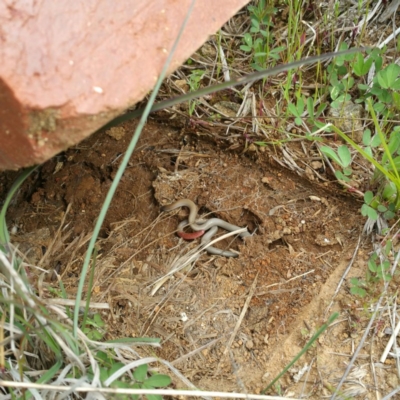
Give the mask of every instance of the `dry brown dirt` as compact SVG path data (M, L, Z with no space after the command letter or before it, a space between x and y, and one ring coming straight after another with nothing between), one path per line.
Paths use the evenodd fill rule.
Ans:
M331 305L338 282L352 256L364 224L359 212L360 204L334 184L311 182L276 165L270 155L271 148L245 150L240 134L232 138L189 130L177 130L166 125L148 122L107 214L98 243L98 255L92 301L109 302L112 311L101 314L107 323L107 339L128 336L161 337L162 345L155 354L168 360L197 386L203 389L259 393L297 353L334 311L340 311L339 319L280 382L280 394L299 396L303 392L315 400L329 394L341 375L354 347L353 324L369 317L354 306L354 297L348 297L348 284ZM88 240L101 206L137 123L131 122L117 128L95 134L80 144L53 158L35 171L15 197L8 213L8 224L13 233L13 241L33 265L58 272L70 297L74 298ZM254 235L245 240L230 238L217 243L216 247L236 249L241 255L236 259L209 255L205 251L193 257L193 261L166 279L154 294L156 282L173 268L180 268L199 242L183 242L175 233L178 223L188 215L185 209L161 214L160 206L188 197L199 206L201 215L220 217L239 226L247 226ZM362 243L352 275L363 276L370 246ZM3 198L12 181L14 173L0 175L0 188ZM351 395L366 393L364 386L351 383L344 387ZM300 377L297 384L295 375L307 364L312 364L311 372ZM54 273L48 273L45 279L46 284L58 288ZM392 383L384 382L383 393L397 384L394 377ZM40 273L32 267L32 281ZM43 295L52 296L45 287Z

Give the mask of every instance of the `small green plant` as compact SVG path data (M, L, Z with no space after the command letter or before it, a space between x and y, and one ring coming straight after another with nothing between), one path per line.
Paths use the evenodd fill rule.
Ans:
M393 250L393 245L391 240L388 240L383 248L381 259L376 252L373 253L368 262L368 268L366 272L365 279L355 278L350 278L350 292L355 295L362 297L364 297L368 294L373 295L376 290L379 283L390 281L392 277L390 273L390 269L391 263L389 258Z
M320 150L328 157L338 164L342 169L342 171L336 170L334 175L340 180L346 182L350 181L350 177L352 173L351 164L352 160L351 153L349 149L346 145L342 145L338 147L337 152L330 147L326 146L322 146Z
M318 105L317 109L315 109L315 103L313 97L298 96L295 104L291 102L288 103L288 110L289 114L295 118L294 121L297 126L301 126L304 122L309 125L313 130L320 129L326 125L326 124L319 120L322 116L328 104L323 102ZM302 116L306 108L309 117L304 121L303 116Z
M350 289L350 293L357 296L361 297L365 297L367 293L366 289L364 288L367 286L365 281L355 277L354 277L350 279L350 285L351 285Z
M241 50L253 54L253 59L252 68L259 71L266 68L270 59L277 61L280 57L279 53L286 49L282 46L274 48L271 48L273 41L273 37L271 28L273 28L272 16L277 12L277 9L266 4L266 0L259 0L257 5L248 6L248 10L250 14L251 25L250 32L245 33L243 39L244 44L240 46Z
M133 376L136 382L133 384L133 388L153 389L156 388L169 386L171 383L171 379L168 375L158 374L150 374L148 371L148 364L143 364L138 367L134 370ZM149 395L145 395L148 400L162 400L162 396L158 395ZM140 396L133 396L133 399L137 400Z
M362 93L358 102L364 102L370 97L373 101L373 106L375 111L387 118L394 118L396 114L400 111L400 66L396 64L390 64L383 69L378 71L372 82L372 86L370 87L364 84L359 84L358 87ZM381 66L381 60L378 65Z
M104 332L105 323L102 319L100 315L101 314L95 313L91 318L89 317L86 318L86 323L84 328L82 328L82 331L86 334L88 338L95 341L99 341L100 340L104 337L105 331Z
M205 71L201 70L193 70L189 76L188 75L189 82L188 80L189 87L191 92L194 92L200 88L200 83L203 78L205 74ZM197 104L197 100L190 100L189 103L189 114L190 118L192 116L194 111Z
M288 103L288 111L295 117L294 121L297 126L301 126L303 124L303 120L302 115L305 109L305 101L304 97L299 97L297 100L296 104L292 103Z
M133 389L151 389L167 387L171 384L171 378L167 375L149 372L148 368L148 364L141 364L134 369L132 376L128 376L124 371L125 367L123 363L116 361L105 352L99 351L96 356L100 366L100 379L103 384L114 388ZM140 395L118 396L118 398L122 400L138 400ZM162 400L162 396L148 394L144 396L149 400ZM93 379L94 375L91 369L88 376ZM114 379L117 375L118 379Z
M382 70L383 60L382 55L385 50L374 49L367 52L365 58L362 54L352 55L347 54L336 58L327 68L328 73L329 91L331 102L331 107L336 108L340 108L344 102L349 101L353 99L356 103L366 103L367 99L371 99L375 111L387 118L393 118L400 109L400 66L394 63L388 65ZM371 83L366 82L367 75L373 65L375 69L375 75ZM343 42L339 49L343 50L348 49L348 45ZM355 78L360 82L355 86Z
M352 67L352 62L354 59L354 55L344 55L334 59L332 63L328 67L329 92L331 100L330 107L339 109L346 102L351 100L351 96L350 92L355 83L354 77L349 72ZM348 50L348 45L343 42L340 48L343 50Z

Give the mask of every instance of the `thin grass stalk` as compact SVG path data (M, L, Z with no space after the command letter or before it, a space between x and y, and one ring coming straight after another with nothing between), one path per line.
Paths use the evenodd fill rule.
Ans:
M93 291L92 290L94 279L94 275L97 257L97 249L95 248L93 253L92 262L91 272L90 272L88 288L88 294L89 294ZM86 303L83 317L82 322L82 328L85 328L87 316L89 311L90 301L91 296L89 295L88 295L86 301Z
M8 243L10 242L10 239L6 223L6 213L9 205L13 197L21 185L27 178L38 166L34 166L21 171L16 179L13 184L8 193L4 203L0 211L0 251L6 251L8 247Z
M331 315L331 316L325 324L321 326L321 327L313 336L307 343L304 347L293 359L278 375L266 388L261 391L262 395L263 394L273 386L294 364L312 345L318 338L329 326L339 315L339 313L335 313Z
M76 297L77 301L74 311L73 326L73 334L75 338L77 335L80 300L82 296L83 288L92 254L102 225L113 197L134 150L138 141L151 109L163 80L166 74L171 61L193 9L196 0L192 0L184 21L183 22L177 37L174 43L156 83L155 87L144 110L134 134L110 188L99 214L85 257L80 278Z

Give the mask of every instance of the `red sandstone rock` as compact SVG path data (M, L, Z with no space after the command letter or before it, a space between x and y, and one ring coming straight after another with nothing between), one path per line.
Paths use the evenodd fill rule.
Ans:
M43 162L55 154L80 141L145 96L153 86L189 8L190 0L76 0L71 2L60 0L3 0L0 6L0 169L14 169ZM194 9L169 71L174 70L182 63L230 17L248 2L248 0L197 0Z

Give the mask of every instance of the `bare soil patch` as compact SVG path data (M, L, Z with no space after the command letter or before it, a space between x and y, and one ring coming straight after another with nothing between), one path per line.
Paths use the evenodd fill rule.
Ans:
M202 136L149 122L127 169L106 218L101 234L92 300L111 304L111 311L102 314L107 326L107 339L128 336L160 337L163 345L156 354L170 361L201 389L249 392L259 392L294 356L333 310L343 311L348 305L343 295L328 309L338 281L355 248L363 225L358 203L335 186L308 181L277 166L267 151L243 152L243 145L229 151L227 142L211 135ZM30 263L59 273L70 297L74 298L88 240L106 193L109 188L136 124L132 122L105 132L96 133L79 145L59 155L42 166L26 182L9 209L8 224L14 233L13 240L26 255ZM175 234L178 223L187 216L187 210L160 214L160 206L183 198L191 198L200 208L200 214L222 218L236 225L248 227L255 234L244 241L231 237L220 242L215 246L240 251L238 259L212 256L203 251L182 269L172 275L152 294L156 282L172 269L182 265L199 242L185 242ZM350 321L343 320L330 331L329 340L321 340L302 362L315 363L318 367L307 378L308 386L295 382L295 370L282 380L282 392L298 394L303 390L313 398L326 394L342 372L343 355L335 357L331 353L349 353L351 346ZM0 176L1 193L5 194L10 185L13 173ZM362 276L368 249L361 249L358 264ZM53 273L45 276L47 286L59 287ZM41 273L32 267L30 272L33 281ZM51 295L45 286L44 294Z

